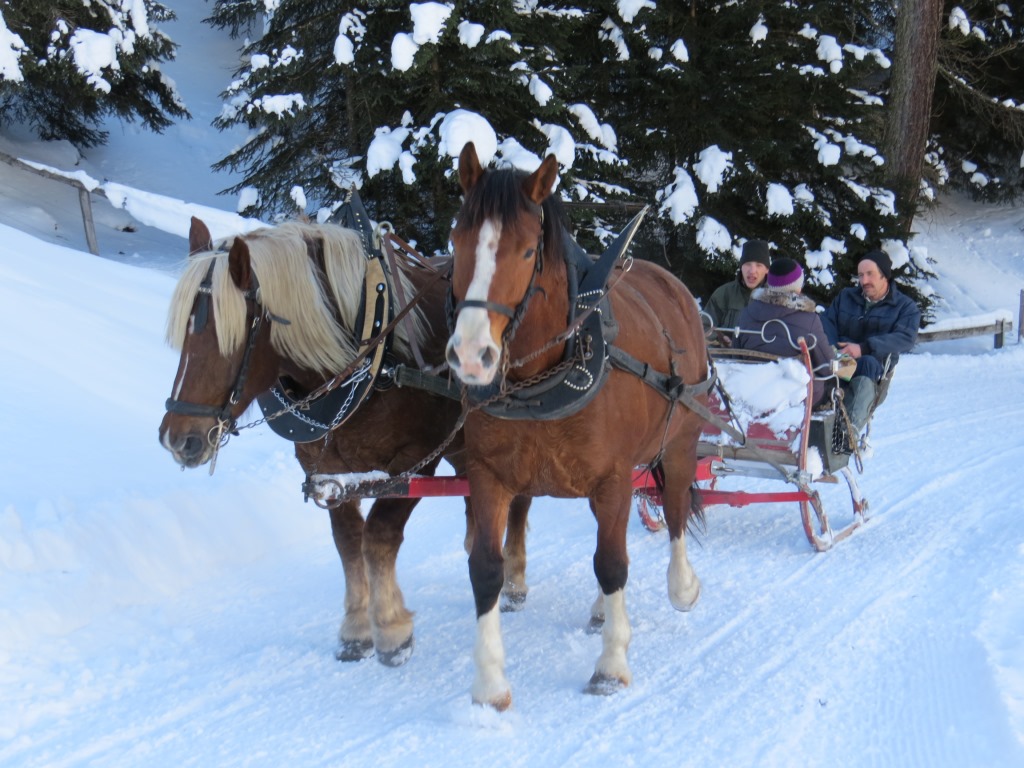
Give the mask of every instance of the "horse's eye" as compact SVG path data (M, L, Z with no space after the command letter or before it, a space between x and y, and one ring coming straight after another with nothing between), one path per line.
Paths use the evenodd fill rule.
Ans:
M532 248L528 248L524 254L524 260L526 260L530 258L534 255L535 251L536 250Z

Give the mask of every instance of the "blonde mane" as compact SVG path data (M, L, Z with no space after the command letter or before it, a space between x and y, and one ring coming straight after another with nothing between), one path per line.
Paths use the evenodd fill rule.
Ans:
M276 227L259 229L242 236L249 249L253 271L259 283L261 304L268 313L291 322L271 324L271 344L277 351L306 369L326 373L338 373L350 364L358 352L357 316L364 291L365 253L361 239L354 231L331 224L288 222ZM234 285L228 270L228 255L233 237L223 241L214 250L191 255L172 297L167 326L167 343L180 351L190 328L192 311L200 284L213 262L212 307L220 351L226 358L240 347L248 330L246 305L243 292ZM400 323L394 333L395 351L406 356L411 354L410 339L404 323ZM307 251L307 242L321 244L329 299L317 266ZM426 324L419 309L409 313L417 342L423 340ZM401 281L405 296L410 297L416 293L403 272L390 277ZM341 313L340 324L335 316L334 307Z

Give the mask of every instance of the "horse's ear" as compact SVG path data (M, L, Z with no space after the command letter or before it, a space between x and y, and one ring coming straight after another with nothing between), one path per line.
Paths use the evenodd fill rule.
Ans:
M237 236L233 243L228 256L229 272L234 283L240 290L245 291L249 289L252 275L251 270L251 259L249 249L243 238Z
M536 171L524 180L523 189L529 199L536 204L540 205L553 191L558 171L557 159L553 154L549 154Z
M459 170L460 184L463 191L467 193L476 184L483 172L473 142L467 142L460 153L459 162Z
M208 228L203 221L194 216L191 219L189 238L189 257L200 252L213 250L212 237Z

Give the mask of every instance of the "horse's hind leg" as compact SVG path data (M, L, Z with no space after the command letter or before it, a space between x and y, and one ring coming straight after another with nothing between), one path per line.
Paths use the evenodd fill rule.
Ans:
M595 694L610 694L631 683L632 676L627 659L628 646L631 639L631 629L625 606L625 587L628 576L628 555L626 547L626 530L628 523L631 497L630 474L626 473L624 480L616 479L610 482L591 499L591 508L598 523L597 546L594 558L594 569L603 597L604 622L602 628L602 651L585 692Z
M373 642L368 613L368 585L362 553L363 520L357 500L350 500L330 509L330 517L333 539L342 563L345 580L345 614L339 630L339 645L335 656L341 661L354 661L363 659L373 654Z
M413 614L405 607L403 595L397 581L395 564L404 535L404 527L418 499L412 498L379 499L373 504L365 524L363 542L363 557L367 566L370 596L370 619L377 659L388 666L399 666L407 661L413 650Z
M702 521L703 513L694 492L697 461L695 440L679 438L666 451L663 460L665 475L665 489L663 494L664 514L670 538L670 559L667 575L668 592L671 603L677 610L687 611L693 608L701 595L701 583L687 557L686 531L689 523L695 518Z
M510 505L503 551L504 561L504 583L502 589L502 598L501 611L518 611L525 603L528 591L526 580L526 541L528 512L532 501L530 497L516 496Z

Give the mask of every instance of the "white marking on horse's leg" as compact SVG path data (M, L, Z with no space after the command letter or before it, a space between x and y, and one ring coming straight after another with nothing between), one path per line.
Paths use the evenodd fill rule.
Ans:
M412 654L413 636L413 614L406 607L395 573L395 552L388 553L387 558L376 552L371 557L366 554L367 547L364 540L364 558L367 562L369 589L369 610L373 631L373 638L379 661L390 666L399 666L407 661Z
M598 587L598 594L590 609L590 619L585 631L589 634L597 634L602 630L605 620L604 595Z
M466 307L459 312L449 345L460 363L458 374L474 383L490 383L498 364L496 345L492 339L488 311L480 307ZM496 269L496 255L501 233L500 225L488 220L481 227L475 251L474 273L466 294L466 300L487 301ZM492 350L490 365L483 364L483 353L487 348Z
M670 541L670 560L667 573L668 594L673 607L681 611L688 611L697 603L701 592L701 583L688 560L685 531L680 537Z
M627 687L633 679L628 665L626 653L631 639L631 630L625 607L624 589L620 589L615 592L604 596L605 622L602 631L603 649L595 668L594 681L602 680L617 681Z
M511 704L510 686L504 674L505 658L501 633L499 608L497 602L492 609L478 618L476 642L474 652L475 675L471 691L473 703L491 706L500 711L507 709Z

